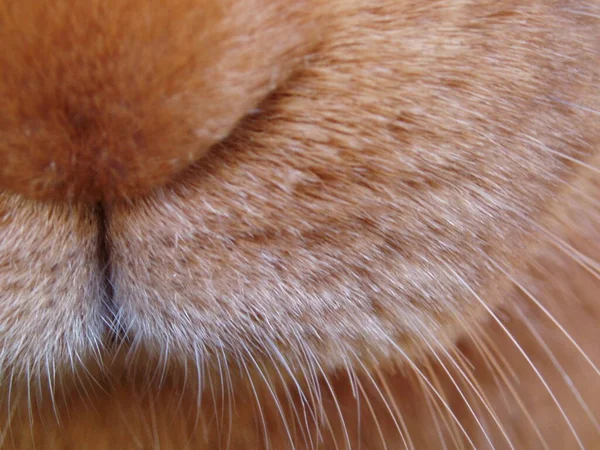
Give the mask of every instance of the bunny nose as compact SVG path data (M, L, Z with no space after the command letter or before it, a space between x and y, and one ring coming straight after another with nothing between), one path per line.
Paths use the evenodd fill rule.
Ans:
M105 201L141 195L166 182L203 156L211 146L229 134L242 117L281 83L316 45L318 33L308 0L172 0L74 0L67 2L41 2L36 0L0 3L0 65L2 72L0 80L0 186L36 199Z

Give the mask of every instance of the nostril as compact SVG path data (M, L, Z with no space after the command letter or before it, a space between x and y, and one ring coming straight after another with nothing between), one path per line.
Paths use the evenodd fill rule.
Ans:
M73 0L68 8L55 8L49 3L36 0L21 0L17 2L0 2L0 40L4 48L0 55L0 160L0 186L38 199L102 201L142 195L168 180L204 155L211 146L230 133L237 123L289 75L315 47L318 37L310 1L266 0L225 0L221 1L175 0L167 3L157 0Z

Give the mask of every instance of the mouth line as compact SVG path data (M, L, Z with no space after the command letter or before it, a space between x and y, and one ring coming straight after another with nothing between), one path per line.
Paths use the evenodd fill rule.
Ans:
M108 327L105 334L106 344L109 346L123 340L125 336L125 331L118 320L116 320L118 308L115 299L115 293L114 286L112 282L113 271L111 260L110 242L108 228L108 220L106 208L101 202L97 206L97 216L99 221L97 254L100 270L101 286L101 312L103 320Z

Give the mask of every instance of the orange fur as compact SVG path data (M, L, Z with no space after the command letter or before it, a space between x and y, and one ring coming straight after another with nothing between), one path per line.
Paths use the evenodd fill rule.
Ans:
M237 1L113 2L62 0L53 5L30 1L0 4L1 57L0 103L0 182L6 190L0 198L0 333L5 425L0 436L4 448L191 448L198 449L311 448L571 448L600 446L596 416L600 416L598 328L600 197L596 167L600 166L600 2L596 0L503 0L397 1L375 0ZM551 311L583 349L591 365L544 311Z
M105 200L142 194L184 169L230 131L241 118L288 76L290 72L314 46L318 38L309 5L304 0L297 2L255 0L235 1L179 0L170 2L129 0L99 1L74 0L57 3L50 8L46 3L30 0L21 2L3 2L0 6L0 38L2 42L0 92L3 100L0 106L0 156L4 162L0 171L1 186L35 198Z

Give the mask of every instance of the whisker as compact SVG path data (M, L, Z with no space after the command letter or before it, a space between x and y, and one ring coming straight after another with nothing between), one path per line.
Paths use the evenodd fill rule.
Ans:
M138 448L143 448L142 440L134 428L131 423L131 418L127 416L126 411L121 408L117 409L120 419L120 423L124 424L128 432L130 437L135 443Z
M211 366L205 368L206 377L210 391L210 395L212 398L212 403L213 415L216 425L218 435L219 445L221 448L221 442L220 442L222 434L222 422L220 422L217 416L218 406L215 389L211 373L212 373Z
M304 377L309 384L309 392L312 402L320 406L318 413L320 414L319 422L322 424L329 421L323 407L323 394L321 390L321 385L315 362L316 362L316 357L311 349L307 345L303 344L303 340L298 336L296 338L296 342L300 343L299 349L304 360L307 364L300 364L300 369L302 372ZM305 370L305 365L308 369L308 375Z
M498 325L499 325L527 362L534 371L536 375L550 396L565 420L580 448L584 450L585 448L580 438L560 403L548 385L546 381L527 353L523 349L518 342L502 322L493 311L455 270L446 264L448 268L474 297L487 311Z
M512 450L516 450L497 416L491 407L489 402L485 397L480 387L475 385L471 380L472 376L468 376L456 361L432 333L431 337L433 341L437 343L439 347L446 356L450 362L464 379L488 412L496 424ZM444 367L441 361L439 362ZM438 356L434 354L437 359ZM486 437L490 443L489 438ZM429 343L427 343L428 347Z
M423 391L425 400L429 411L430 411L433 422L441 445L443 450L448 450L446 439L443 433L438 419L438 415L441 415L441 411L439 405L435 404L435 411L434 410L432 395L429 391L429 389L424 389L427 387L419 377L417 381L421 387ZM456 448L459 448L457 443L455 440ZM435 413L433 412L437 412L437 416Z
M478 330L481 340L473 339L478 351L483 357L486 364L496 380L496 374L500 377L502 381L523 413L535 432L542 446L546 450L550 450L549 446L530 412L526 407L516 389L506 375L506 371L510 372L513 379L518 379L514 371L508 362L496 348L494 344L489 337L484 331L481 326L477 325ZM505 367L499 366L501 362Z
M314 445L311 434L307 414L307 408L316 425L318 419L315 412L311 406L310 408L310 403L304 392L304 390L300 384L294 372L281 352L273 342L267 337L270 347L273 349L278 361L282 364L284 368L291 378L293 383L296 388L297 392L300 397L302 406L304 421L311 445L314 449ZM271 359L276 366L278 365L273 359L272 355L270 354ZM283 378L280 373L281 378L283 382Z
M358 450L362 449L362 424L360 395L357 384L358 382L356 371L352 369L350 364L345 361L346 369L349 381L351 385L351 389L356 402L356 407L355 407L357 416L356 417L357 424L356 427L357 436Z
M240 358L240 363L242 367L246 373L248 382L249 382L252 391L258 408L261 421L263 429L263 437L265 441L265 447L267 450L271 448L268 430L266 420L264 413L256 387L253 380L246 363L243 358ZM246 353L249 353L248 349Z
M343 413L335 392L332 386L326 373L316 357L313 360L322 375L324 381L328 389L331 394L337 413L340 419L340 424L341 424L345 442L348 449L351 449L351 442L349 434ZM335 435L334 437L334 443L335 441ZM337 443L336 446L337 449Z
M253 363L257 370L259 375L263 380L266 386L272 397L276 407L281 417L288 438L291 445L294 450L295 448L295 443L290 429L289 424L282 406L281 403L272 386L272 383L267 378L263 370L254 357L250 351L248 355L250 359Z
M527 318L521 308L515 308L515 309L521 320L523 322L547 355L556 369L560 374L562 378L590 420L595 426L596 430L600 432L600 425L571 379L552 351L539 333Z
M82 366L83 370L85 373L85 380L79 372L75 372L74 375L77 381L76 386L77 391L80 397L84 402L87 406L97 412L97 408L94 402L90 393L86 387L85 381L90 380L96 385L100 387L101 392L107 393L106 391L95 378L88 370L87 368Z
M161 351L161 364L157 365L157 371L159 366L162 366L162 370L160 376L158 384L158 388L160 389L163 387L167 373L168 363L170 359L170 354L169 341L167 338L164 343L164 355Z
M448 430L453 442L455 448L465 448L463 439L461 434L461 430L457 427L456 421L450 420L448 418L448 409L442 409L443 404L440 405L440 400L432 395L431 392L428 392L432 399L445 428ZM445 400L445 393L443 389L439 378L436 374L430 360L426 360L425 366L428 376L432 378L432 383L436 389ZM424 382L420 379L419 378L420 383Z
M9 411L8 412L5 422L0 429L0 448L3 448L3 446L12 424L13 415L14 413L14 409L13 409Z
M472 447L473 449L477 449L467 432L454 413L451 408L446 401L434 386L431 382L423 373L402 348L397 344L390 338L388 338L389 343L404 357L407 362L412 368L423 380L430 388L434 395L441 401L445 408L456 423Z
M426 339L424 341L428 347L431 353L438 362L456 389L459 395L462 399L481 430L486 440L489 444L492 449L496 449L490 438L485 428L460 387L446 366L433 348Z
M101 365L102 359L102 353L101 348L103 344L101 343L99 338L95 337L94 337L90 339L89 346L90 350L91 348L91 353L95 361L96 362L101 364L98 365Z
M196 372L196 381L197 385L196 400L196 412L195 417L194 428L197 428L200 422L201 411L202 405L202 399L204 388L204 362L202 358L203 350L194 345L194 360Z
M493 265L512 281L520 291L524 293L526 297L532 301L543 313L561 332L569 341L597 374L600 376L600 370L586 353L570 334L540 301L527 289L495 261L488 257L489 262Z
M184 367L183 368L183 374L184 378L182 388L177 403L176 410L179 411L183 402L184 397L185 397L188 386L188 363L187 358L184 357L182 362L183 362Z
M384 449L388 449L385 437L377 416L370 400L360 380L357 380L357 385L359 389L362 393L365 400L365 404L366 404L372 416L379 435ZM349 450L352 447L348 447Z
M54 361L52 361L53 370L51 372L50 365L49 357L50 356L46 355L45 362L46 374L48 387L49 391L49 395L56 422L60 427L60 419L58 411L57 406L55 395L56 370L55 368Z
M304 442L307 446L310 445L314 448L310 434L307 438L306 434L309 430L309 426L306 413L306 405L302 402L303 415L304 419L304 424L307 426L305 430L301 425L303 421L301 418L287 383L283 374L279 368L279 364L275 360L271 352L267 351L268 356L273 364L273 367L277 373L282 385L282 387L288 403L296 420L292 422L295 431L296 423L300 426L301 432ZM301 389L291 370L287 370L290 376L297 389L300 396L303 396ZM275 354L279 353L279 350L275 348L271 348ZM279 356L283 359L283 354ZM283 361L280 364L285 365Z
M409 446L402 427L400 425L396 416L397 416L385 396L364 364L358 359L357 360L362 367L365 374L368 378L384 404L390 415L394 423L402 441L405 449L409 450Z
M219 375L220 393L220 414L218 430L219 436L219 447L222 448L222 444L220 440L225 421L225 379L221 362L220 354L215 354L215 357Z
M227 389L223 389L223 397L226 390L228 399L227 407L229 412L228 423L228 428L226 449L228 450L230 448L233 429L233 414L235 406L233 400L233 384L231 376L229 364L222 345L219 347L223 360L222 359L223 368L227 382ZM221 368L221 359L220 355L217 355L217 360L219 367L219 371L222 375Z
M395 400L395 396L393 395L389 386L386 380L379 367L375 367L374 370L388 398L391 403L393 410L394 410L402 428L405 438L406 436L407 445L405 444L409 449L415 449L414 443L413 443L407 426L402 413L399 408Z
M310 350L305 348L301 341L297 341L300 353L298 366L302 375L303 380L307 383L309 401L305 394L303 394L307 404L312 406L309 409L314 421L317 442L324 442L320 425L324 424L326 421L326 416L324 411L321 392L317 378L316 370L314 368L314 363L308 357ZM318 411L315 410L315 405L318 405ZM331 427L330 423L327 421L328 426Z
M563 251L566 255L572 258L583 268L595 278L600 278L600 264L583 254L565 241L548 230L530 220L531 223L539 230L549 238L549 243Z

